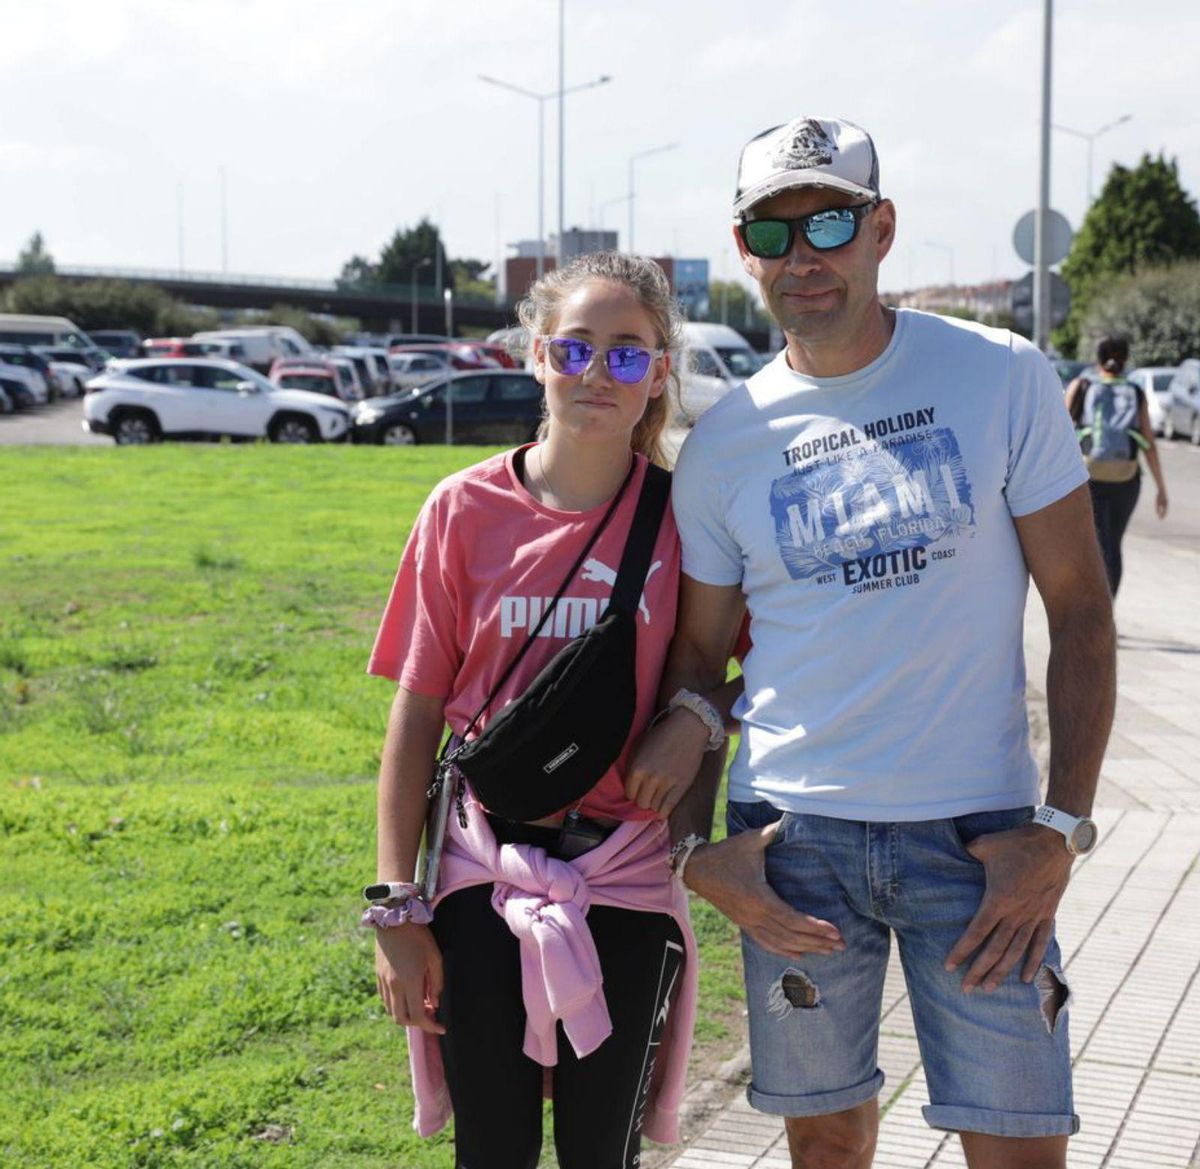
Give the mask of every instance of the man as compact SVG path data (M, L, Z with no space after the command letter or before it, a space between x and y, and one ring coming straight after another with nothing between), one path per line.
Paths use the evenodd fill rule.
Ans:
M1052 921L1076 855L1093 848L1097 831L1088 817L1113 711L1115 634L1079 450L1054 373L1034 347L1009 333L880 305L877 273L895 238L896 208L880 194L877 156L870 135L844 120L802 117L757 136L742 152L734 211L736 246L787 340L786 352L704 414L682 448L673 499L684 548L680 621L663 689L674 701L644 744L627 783L641 804L672 816L676 873L742 928L753 1068L750 1103L785 1120L794 1166L870 1166L878 1128L880 1001L892 932L904 964L930 1096L926 1122L959 1133L971 1169L1062 1169L1073 1113L1064 980ZM743 737L729 777L728 841L703 844L714 784L686 785L705 748L720 744L726 662L747 608L752 645L744 660L745 693L734 709ZM1051 741L1049 788L1041 808L1024 701L1023 615L1030 576L1044 601L1052 638L1047 684Z

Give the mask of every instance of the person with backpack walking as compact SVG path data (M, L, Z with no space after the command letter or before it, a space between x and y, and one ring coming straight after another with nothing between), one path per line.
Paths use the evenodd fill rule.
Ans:
M547 410L539 440L454 473L432 490L409 537L371 657L368 672L398 681L380 762L376 885L368 886L364 924L376 927L376 985L391 1018L408 1029L417 1131L430 1136L455 1116L455 1165L472 1169L535 1169L541 1152L543 1084L550 1083L558 1164L564 1169L629 1169L639 1163L641 1138L675 1141L697 993L694 942L666 819L625 796L624 773L629 751L655 714L658 683L675 625L680 556L661 447L682 324L664 272L648 258L597 252L539 279L519 309ZM457 793L446 808L436 891L413 880L431 793L442 783ZM620 627L626 631L608 667L555 673ZM593 739L618 719L595 781L578 761L603 755ZM506 759L540 750L549 757L532 765ZM431 783L446 723L453 736ZM427 830L427 850L442 837Z
M1115 598L1122 575L1122 538L1137 504L1141 486L1139 451L1143 454L1157 485L1156 512L1159 519L1165 518L1169 506L1166 487L1143 390L1121 376L1128 359L1128 343L1124 338L1108 336L1101 340L1097 348L1098 381L1078 377L1066 389L1066 403L1077 428L1088 471L1095 524L1112 594Z

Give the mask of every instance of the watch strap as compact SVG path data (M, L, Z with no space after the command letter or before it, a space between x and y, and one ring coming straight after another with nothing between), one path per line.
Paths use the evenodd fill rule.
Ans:
M706 750L711 751L718 749L725 743L727 737L722 716L715 705L701 695L689 690L681 689L669 700L668 711L680 708L686 709L699 718L709 732L709 737Z

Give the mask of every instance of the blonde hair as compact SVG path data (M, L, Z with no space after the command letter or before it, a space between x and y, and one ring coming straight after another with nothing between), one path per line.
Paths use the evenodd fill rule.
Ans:
M603 280L629 288L649 315L655 328L658 346L671 355L671 366L664 392L656 398L649 399L644 413L631 434L631 448L659 466L668 466L661 439L671 412L680 400L680 379L683 317L664 272L658 264L648 258L609 251L582 255L563 267L549 272L533 284L517 307L518 318L525 331L520 345L531 347L533 337L548 333L560 313L563 301L578 288L593 280ZM544 419L538 435L544 437L548 423Z

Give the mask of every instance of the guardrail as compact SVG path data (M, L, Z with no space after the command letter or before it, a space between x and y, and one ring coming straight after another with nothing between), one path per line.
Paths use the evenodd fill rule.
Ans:
M245 287L332 293L342 296L369 299L391 298L408 305L412 303L413 286L409 283L393 284L352 285L332 280L323 281L271 275L235 274L191 270L105 267L93 266L57 266L52 275L68 278L131 280L158 284ZM416 284L417 303L441 305L444 295L433 286ZM473 292L460 293L455 291L454 303L492 306L496 303L493 297ZM26 275L12 265L0 264L0 278L15 279Z

